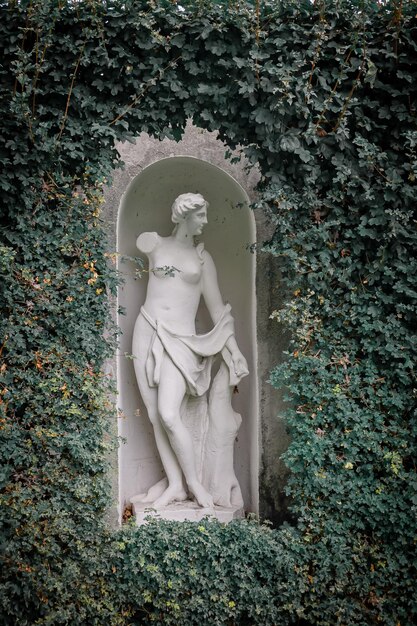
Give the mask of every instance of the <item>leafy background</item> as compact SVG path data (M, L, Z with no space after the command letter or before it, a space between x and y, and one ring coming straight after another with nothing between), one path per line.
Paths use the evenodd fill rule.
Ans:
M1 3L0 109L1 287L1 431L2 611L4 624L294 624L411 626L416 620L416 516L417 506L415 390L416 239L415 235L417 35L416 5L413 1L223 2L90 1L12 0ZM110 446L111 383L103 373L103 363L115 350L117 331L109 320L108 302L117 287L117 277L107 256L100 213L103 186L120 163L113 143L145 131L156 137L180 139L188 117L200 127L215 131L231 149L243 144L246 155L261 168L260 203L275 226L275 234L262 251L279 257L287 303L271 315L293 335L285 363L271 372L271 384L289 391L287 422L292 441L284 459L290 471L291 520L276 530L248 521L223 526L213 521L198 525L157 523L110 532L104 520L109 497L107 461Z

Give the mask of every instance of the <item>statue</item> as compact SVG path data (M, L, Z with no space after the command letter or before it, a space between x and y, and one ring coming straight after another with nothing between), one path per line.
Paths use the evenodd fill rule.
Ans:
M170 237L162 237L154 232L141 233L137 240L137 248L149 258L149 280L145 302L136 321L133 337L133 359L139 389L153 427L157 448L167 477L151 488L141 501L152 503L153 508L165 507L171 502L187 500L189 491L200 507L211 508L215 504L223 506L243 506L243 500L233 467L233 443L242 418L231 408L231 396L236 385L248 372L247 363L236 343L230 305L223 303L218 284L214 262L202 243L195 246L194 237L201 234L207 219L208 204L201 194L185 193L177 197L172 206L172 221L176 225ZM196 335L195 320L201 296L203 296L214 326L210 332ZM223 361L213 382L211 376L213 360L220 353Z

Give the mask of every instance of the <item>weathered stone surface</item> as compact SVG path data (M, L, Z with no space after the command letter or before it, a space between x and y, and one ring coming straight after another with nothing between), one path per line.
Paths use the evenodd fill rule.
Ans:
M282 418L283 403L281 395L267 383L271 368L279 362L286 347L287 339L276 322L270 319L270 313L279 306L281 296L278 263L276 259L260 251L262 244L270 239L273 229L261 209L255 209L254 214L256 222L258 252L256 266L257 331L258 359L257 372L259 384L259 445L260 449L259 484L260 495L258 512L263 517L278 521L285 517L285 499L283 495L286 473L284 465L279 457L289 444ZM124 169L115 171L113 183L107 191L103 217L107 227L110 248L113 253L116 247L117 214L121 198L129 184L144 168L158 160L171 156L187 155L203 159L221 168L233 177L246 191L251 201L257 200L255 188L259 178L256 168L247 169L244 161L233 163L225 159L226 148L215 135L189 125L186 130L182 141L177 143L166 139L160 142L144 134L139 137L135 144L123 144L117 147L125 164ZM118 499L118 461L115 456L113 463L114 471L113 489L115 503ZM111 512L111 519L117 519L127 502L120 502L119 513ZM116 363L108 364L116 372Z

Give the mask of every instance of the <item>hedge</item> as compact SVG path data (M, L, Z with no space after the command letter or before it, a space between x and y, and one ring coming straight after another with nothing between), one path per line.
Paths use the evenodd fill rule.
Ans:
M416 508L417 504L415 391L416 237L415 195L417 170L417 23L415 2L403 1L234 2L130 0L13 0L1 2L0 102L1 294L0 370L2 465L1 475L2 569L0 592L4 624L96 624L359 625L412 626L417 620ZM248 520L225 526L209 520L200 524L152 523L145 527L110 531L104 519L110 496L107 462L110 447L111 383L103 373L103 362L116 350L117 332L109 317L109 302L119 282L107 255L100 211L103 191L119 161L114 141L129 140L144 130L155 137L180 139L188 117L204 129L215 130L231 150L241 145L249 159L261 167L260 203L275 226L275 236L258 253L276 255L282 270L285 307L270 314L293 335L285 363L271 372L271 385L288 390L287 422L292 441L286 454L293 521L273 530Z

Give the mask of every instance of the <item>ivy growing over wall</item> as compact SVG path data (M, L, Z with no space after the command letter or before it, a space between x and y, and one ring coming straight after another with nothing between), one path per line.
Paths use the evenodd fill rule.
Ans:
M415 390L416 237L414 204L417 170L417 21L414 1L231 2L162 2L138 0L12 0L1 3L0 99L1 299L0 341L2 473L2 615L5 624L266 624L383 625L410 626L417 620L416 575L416 518L417 504ZM289 486L296 522L273 531L247 522L225 527L213 522L201 526L157 524L113 533L106 527L108 428L113 415L110 384L102 367L115 348L116 333L109 319L108 302L118 283L108 257L100 217L102 189L119 163L114 143L145 131L157 137L180 138L188 117L203 129L216 130L230 149L240 145L261 170L260 202L277 228L265 251L280 258L286 293L285 308L270 313L293 334L286 362L271 373L272 385L287 388L291 402L286 421L293 440L285 456L291 475Z

